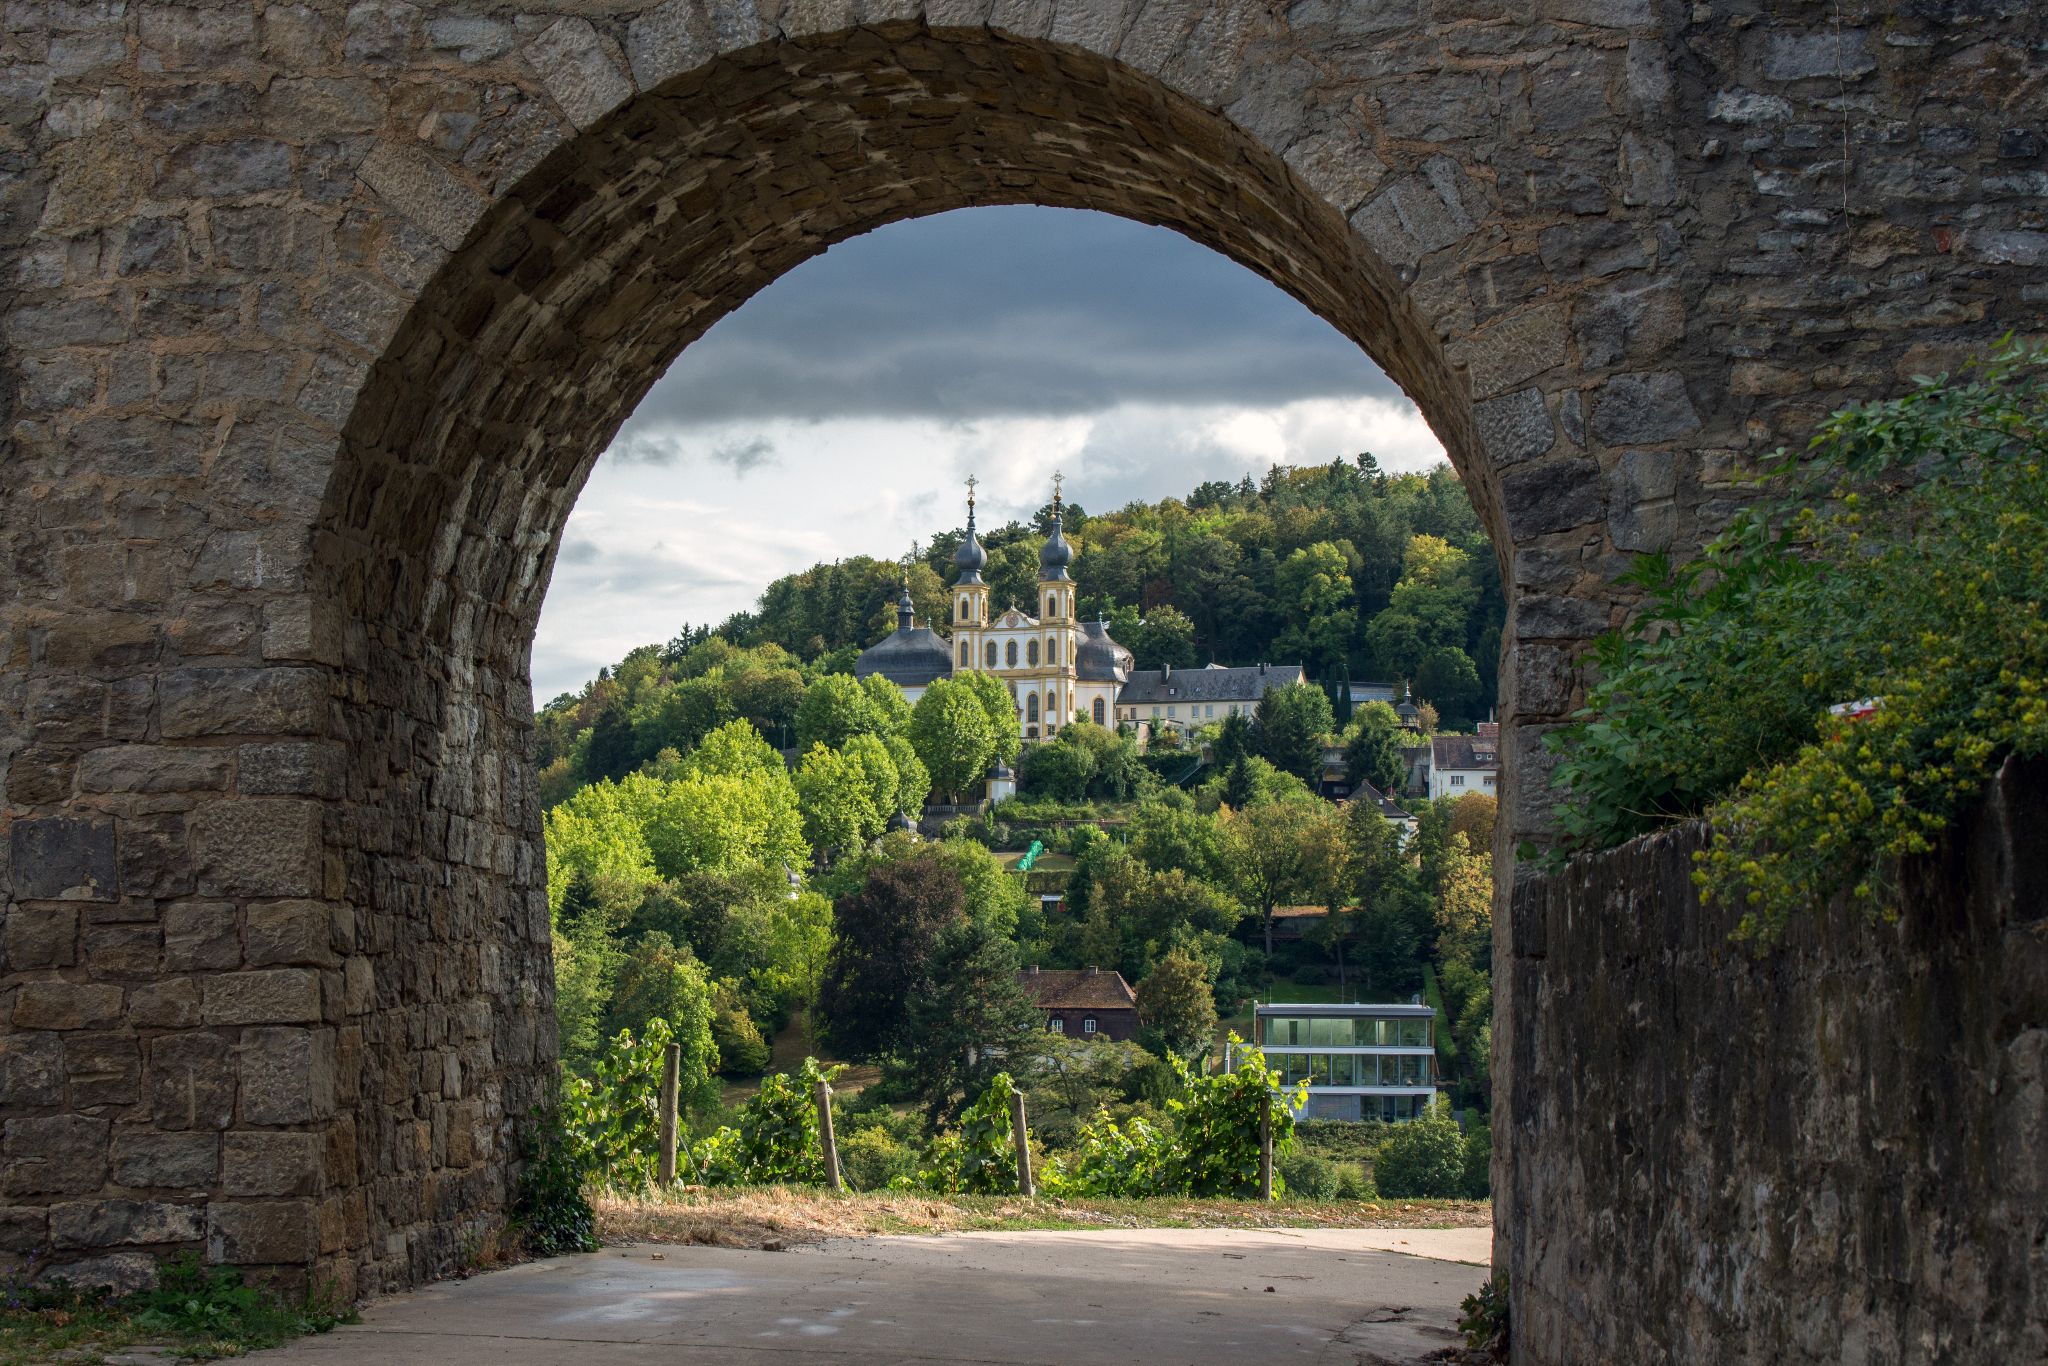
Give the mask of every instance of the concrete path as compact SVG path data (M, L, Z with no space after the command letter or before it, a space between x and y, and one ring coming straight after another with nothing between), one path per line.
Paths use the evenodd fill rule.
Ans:
M1483 1283L1487 1230L1167 1230L963 1234L838 1240L787 1252L644 1245L529 1264L372 1303L359 1324L248 1358L256 1362L335 1366L430 1362L437 1366L637 1365L641 1363L928 1362L1127 1366L1229 1362L1399 1363L1459 1341L1453 1329L1458 1301Z

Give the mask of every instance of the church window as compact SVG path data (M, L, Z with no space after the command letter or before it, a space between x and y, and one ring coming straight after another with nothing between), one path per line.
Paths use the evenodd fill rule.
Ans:
M1036 639L1032 639L1027 644L1027 664L1034 667L1038 665L1040 656L1039 645Z
M1093 702L1092 713L1094 724L1101 725L1105 724L1105 704L1103 699L1098 697Z
M1038 722L1040 715L1040 709L1038 696L1035 692L1027 696L1026 721L1034 725Z
M986 668L993 669L997 666L998 658L998 647L996 642L992 640L986 643L985 652Z
M968 619L969 614L969 601L967 597L963 595L959 600L959 615L962 620Z
M1059 656L1057 638L1049 638L1046 647L1046 653L1047 663L1058 664Z
M959 662L963 667L971 664L971 648L969 644L963 641L959 647Z
M1052 594L1048 594L1045 601L1045 614L1049 617L1057 614L1057 600L1056 596Z
M1006 649L1005 653L1007 666L1011 668L1017 667L1018 661L1018 655L1017 642L1013 639L1006 642Z

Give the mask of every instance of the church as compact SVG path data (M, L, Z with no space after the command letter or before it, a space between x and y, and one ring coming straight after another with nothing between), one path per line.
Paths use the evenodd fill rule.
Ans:
M1146 731L1189 728L1234 712L1250 713L1267 688L1304 678L1299 665L1137 671L1132 653L1109 635L1105 622L1077 619L1076 588L1070 572L1075 552L1063 533L1061 479L1054 475L1052 531L1040 552L1033 615L1012 603L995 615L982 574L989 558L976 533L974 480L969 479L967 534L953 557L957 576L951 591L951 638L915 624L907 583L898 601L898 629L858 657L856 677L880 674L899 685L913 705L933 681L957 672L983 671L1003 680L1017 704L1024 739L1051 738L1062 724L1077 717L1110 728L1127 721Z

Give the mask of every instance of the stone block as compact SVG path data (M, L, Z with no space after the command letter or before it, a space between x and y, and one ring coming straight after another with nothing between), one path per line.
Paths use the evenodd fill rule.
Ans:
M234 968L241 963L241 948L238 913L232 904L222 902L194 902L166 906L163 915L163 965L167 972L215 971Z
M1604 632L1609 626L1609 610L1603 602L1583 598L1539 595L1526 595L1518 600L1515 616L1517 638L1527 649L1527 643L1539 640L1578 640L1589 639Z
M48 1246L48 1209L42 1206L0 1206L0 1253L19 1255L33 1253Z
M311 1199L246 1203L215 1201L208 1208L207 1258L210 1262L238 1265L308 1265L317 1253L318 1239L314 1205Z
M117 894L114 826L111 821L76 817L44 817L14 819L10 833L10 854L15 896L23 900L44 899L97 901L112 900Z
M1590 429L1594 438L1610 446L1675 440L1699 431L1702 424L1687 392L1683 377L1673 371L1617 375L1598 390L1593 400Z
M321 728L329 694L329 675L320 668L274 666L262 668L193 668L168 671L161 679L161 732L166 739L220 735L299 735Z
M83 961L95 981L152 978L159 971L161 933L154 922L91 924L83 934Z
M1762 72L1768 80L1789 81L1820 78L1835 79L1854 79L1875 70L1876 63L1869 51L1868 34L1858 29L1822 28L1815 31L1774 33L1767 36Z
M285 897L318 895L322 889L324 854L321 832L321 809L313 803L279 798L251 798L217 802L202 807L191 817L199 890L206 895Z
M559 19L525 47L525 57L557 104L578 128L586 128L633 96L633 86L626 73L623 55L612 41L599 33L588 20L572 16Z
M120 986L60 981L34 981L22 984L16 993L11 1018L17 1028L41 1030L70 1030L103 1028L120 1023L124 993Z
M9 1118L4 1125L4 1171L0 1171L0 1187L10 1194L67 1194L97 1191L104 1182L108 1166L109 1120L67 1114L44 1117Z
M327 967L338 966L340 961L332 946L333 910L321 902L289 902L250 908L248 912L243 961L249 966L304 965Z
M70 1286L81 1290L104 1289L118 1297L153 1287L157 1283L158 1259L153 1253L116 1253L57 1263L47 1268L42 1278L46 1283L61 1278Z
M122 891L128 896L154 900L189 895L197 885L186 818L178 813L145 819L137 818L126 821L122 828L118 859Z
M221 1155L221 1186L228 1195L291 1196L320 1194L322 1182L322 1140L319 1134L300 1132L231 1132L223 1137Z
M488 206L486 200L474 187L421 148L387 139L376 144L358 171L361 180L446 249L459 246Z
M1500 320L1475 334L1467 351L1472 394L1475 399L1489 399L1567 362L1566 308L1559 304L1530 308Z
M305 969L271 969L226 973L206 979L202 985L204 1020L211 1025L291 1024L317 1022L321 1017L321 994L319 974Z
M1579 528L1598 522L1605 507L1599 469L1595 461L1579 456L1568 456L1516 466L1502 475L1501 483L1512 533L1517 539Z
M104 1032L79 1032L66 1035L64 1053L70 1107L81 1110L100 1105L129 1105L139 1100L141 1069L139 1044L132 1034Z
M236 1095L236 1067L229 1043L215 1033L192 1032L161 1036L149 1041L145 1080L153 1117L158 1127L168 1130L222 1130L233 1121Z
M1602 369L1628 360L1637 363L1654 359L1684 340L1686 318L1681 294L1673 282L1660 280L1650 284L1614 288L1583 298L1574 309L1573 330L1584 364Z
M113 1182L123 1186L139 1188L203 1189L214 1185L219 1165L219 1139L216 1134L203 1132L163 1133L141 1130L125 1131L116 1129L113 1136L111 1168Z
M64 1079L62 1035L54 1033L16 1032L0 1034L0 1095L11 1106L49 1106L62 1104Z
M81 756L78 772L81 790L99 793L175 793L223 790L227 785L231 757L227 750L145 745L121 745L92 750Z
M1532 388L1505 396L1473 404L1474 419L1484 448L1497 468L1515 465L1549 453L1556 443L1556 430L1540 390Z
M516 43L516 31L512 23L500 18L476 16L451 16L428 19L425 28L428 44L437 51L453 51L461 62L470 63L487 61L510 52ZM643 16L633 22L636 29L648 16Z
M204 1227L203 1206L119 1198L61 1203L51 1206L49 1224L53 1248L61 1250L98 1249L112 1246L172 1244L198 1241Z
M165 159L153 192L157 197L169 200L196 198L230 198L284 189L290 182L293 152L289 144L275 139L246 137L216 142L187 143L173 150Z
M1353 215L1350 221L1385 261L1394 266L1412 267L1424 257L1469 235L1477 226L1483 208L1462 169L1448 157L1438 156L1426 161L1422 172L1395 180Z
M130 1027L144 1029L188 1029L201 1023L201 994L197 983L188 976L135 985L128 992L127 1021Z
M335 1112L336 1074L335 1040L332 1029L278 1028L247 1029L237 1052L242 1088L241 1121L251 1125L301 1124L329 1118Z
M4 926L0 926L0 945L4 945L4 962L9 971L71 967L77 962L79 911L75 905L38 906L16 904L7 911Z
M1576 679L1575 655L1568 648L1549 645L1531 644L1519 647L1513 654L1513 706L1517 716L1562 716L1570 707Z

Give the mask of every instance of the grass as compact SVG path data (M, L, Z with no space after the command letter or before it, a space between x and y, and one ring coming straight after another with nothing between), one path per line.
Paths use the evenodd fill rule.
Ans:
M1022 1198L1011 1196L941 1197L911 1192L833 1193L816 1189L763 1187L605 1195L596 1200L599 1236L606 1242L688 1243L774 1250L834 1238L954 1232L1163 1228L1421 1228L1490 1226L1492 1215L1489 1201L1230 1201L1163 1197L1131 1200Z
M235 1269L203 1266L190 1253L160 1265L158 1287L119 1298L100 1292L74 1290L64 1283L33 1285L26 1276L0 1287L0 1366L23 1366L54 1361L90 1363L103 1361L109 1354L143 1349L192 1360L237 1356L355 1320L352 1308L332 1308L311 1300L294 1304L266 1287L245 1285Z

